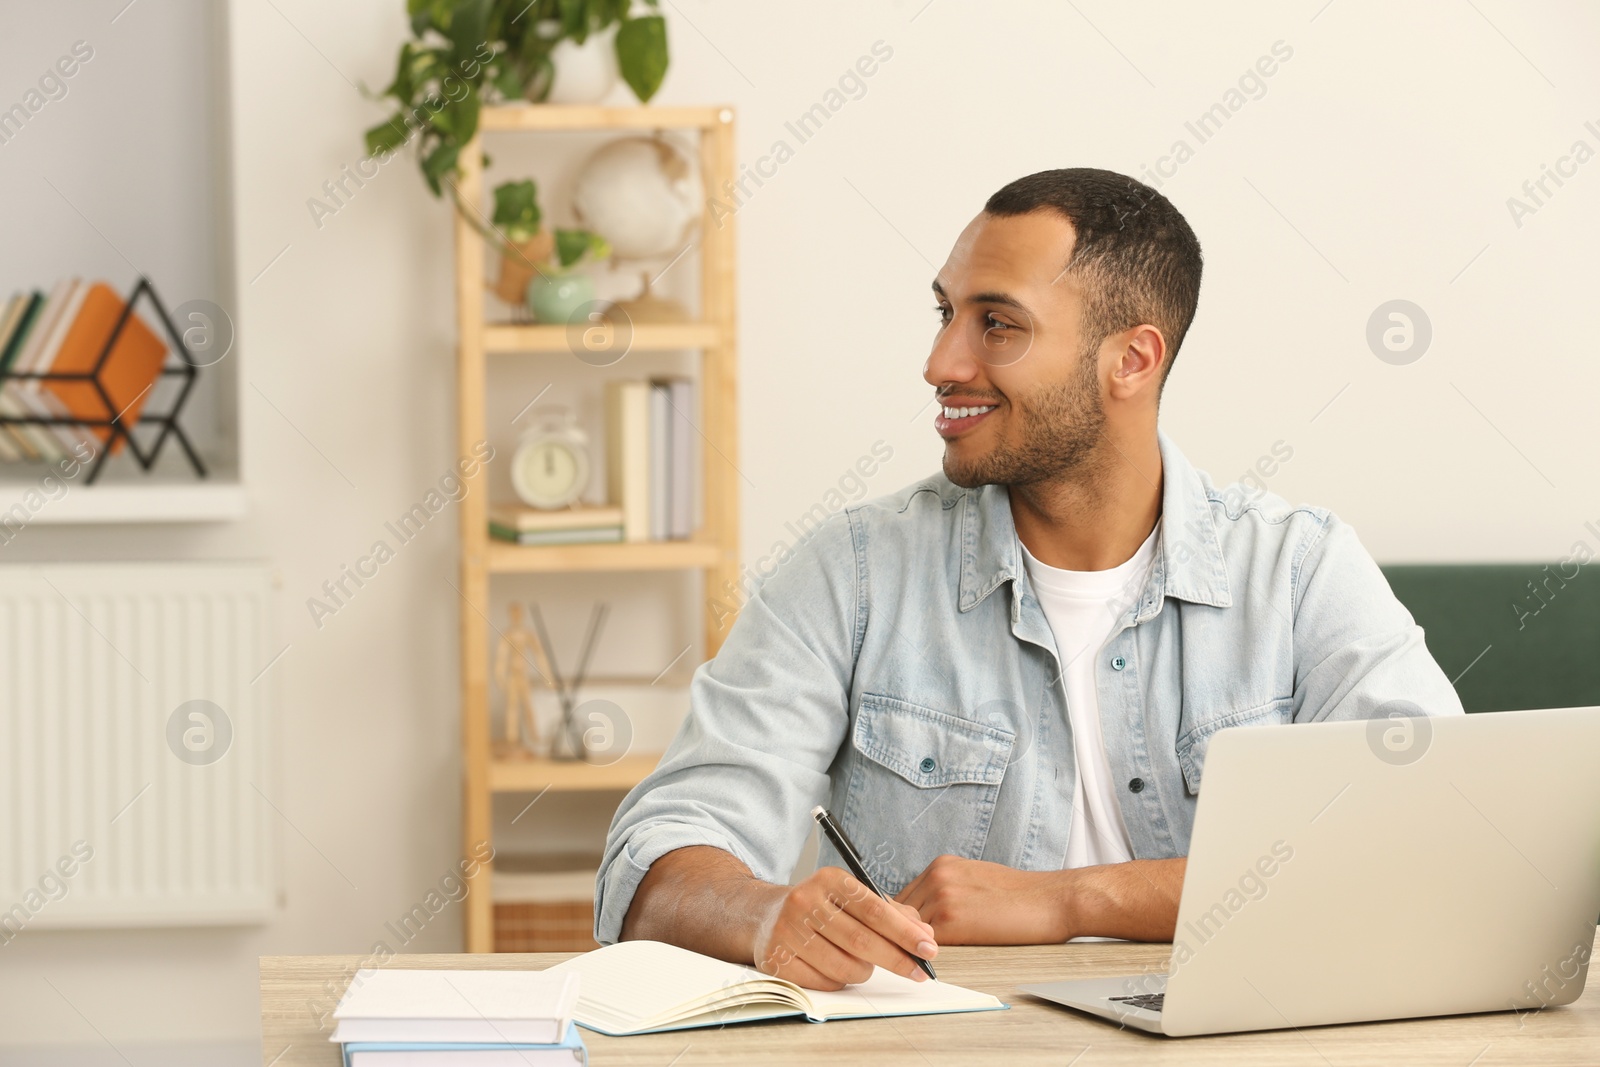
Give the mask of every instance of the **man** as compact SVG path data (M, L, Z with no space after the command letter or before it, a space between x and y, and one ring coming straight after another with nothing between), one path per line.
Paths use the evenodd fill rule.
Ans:
M1402 698L1434 713L1460 713L1459 700L1353 531L1326 511L1234 486L1219 491L1157 429L1159 394L1197 307L1202 261L1198 242L1182 215L1157 191L1110 171L1072 169L1034 173L999 190L965 229L933 283L940 327L923 375L936 392L945 474L834 516L747 603L719 655L696 672L689 717L656 771L627 797L614 818L596 892L596 937L661 939L826 990L866 979L874 964L921 980L910 954L933 958L941 944L1046 943L1089 934L1148 941L1171 939L1209 739L1221 728L1377 717ZM843 870L825 842L816 874L788 887L816 803L826 801L895 903L881 901Z

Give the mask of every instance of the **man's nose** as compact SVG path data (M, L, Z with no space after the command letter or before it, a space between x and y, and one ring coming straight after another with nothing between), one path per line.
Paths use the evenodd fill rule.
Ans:
M951 383L964 384L972 381L979 375L979 361L964 339L959 319L954 318L936 336L929 357L925 363L923 376L925 381L938 388Z

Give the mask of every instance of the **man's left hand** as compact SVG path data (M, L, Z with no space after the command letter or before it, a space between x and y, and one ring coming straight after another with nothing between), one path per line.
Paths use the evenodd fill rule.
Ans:
M1071 871L1035 872L1020 871L995 863L941 854L894 899L915 908L923 920L934 928L939 944L1006 945L1063 943L1073 935L1069 915Z

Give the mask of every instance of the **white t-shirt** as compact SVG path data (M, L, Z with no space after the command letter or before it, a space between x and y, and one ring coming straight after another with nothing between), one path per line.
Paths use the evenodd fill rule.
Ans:
M1042 564L1023 546L1026 570L1054 636L1063 673L1062 682L1076 756L1077 776L1065 866L1071 868L1131 861L1133 853L1104 746L1095 677L1100 654L1115 628L1141 595L1154 555L1160 523L1126 563L1104 571L1069 571Z

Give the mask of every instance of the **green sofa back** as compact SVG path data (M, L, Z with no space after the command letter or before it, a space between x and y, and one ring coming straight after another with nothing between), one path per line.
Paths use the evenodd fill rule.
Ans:
M1455 685L1467 712L1600 705L1600 580L1576 565L1531 563L1476 565L1394 565L1381 567L1393 590L1425 631L1428 648Z

